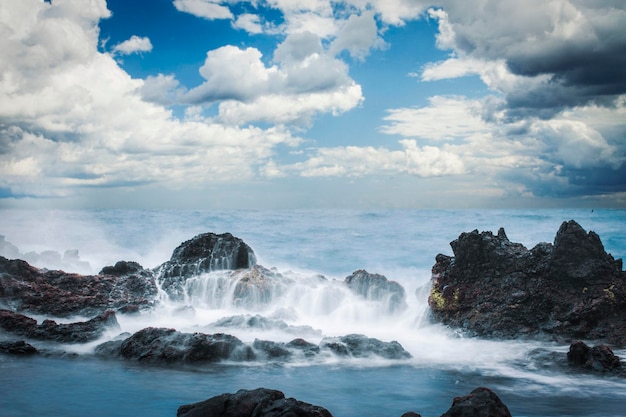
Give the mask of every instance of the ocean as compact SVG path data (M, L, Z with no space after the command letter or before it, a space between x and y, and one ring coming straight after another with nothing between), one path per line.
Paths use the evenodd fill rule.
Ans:
M626 210L342 210L238 211L124 210L0 210L0 235L4 235L4 246L36 266L90 274L120 260L135 261L150 269L168 260L175 247L199 233L230 233L242 239L254 250L258 263L289 278L294 284L269 302L241 305L211 289L220 272L199 276L180 303L163 298L156 310L136 316L117 315L122 331L131 333L148 326L171 327L187 332L215 332L213 324L224 317L257 315L282 321L290 326L279 328L235 328L223 330L249 343L257 339L285 341L300 337L315 343L323 338L358 333L385 341L397 340L413 357L402 361L325 357L314 361L229 363L180 369L100 359L90 355L97 344L117 334L108 334L100 342L65 346L66 357L39 356L28 358L0 355L0 415L9 417L34 416L164 416L175 416L178 406L244 388L263 387L282 390L286 395L327 408L335 417L378 416L400 417L405 411L415 411L425 417L438 417L450 407L453 398L482 385L492 389L516 416L626 416L626 381L615 377L561 372L534 362L532 353L538 349L566 352L569 346L542 341L472 339L429 320L427 304L432 266L438 253L453 255L449 243L463 232L505 229L510 240L531 247L540 242L552 242L561 222L574 219L586 230L598 233L607 251L617 258L626 258ZM406 290L408 307L400 312L391 312L379 303L366 300L344 289L340 282L360 268L400 283ZM183 306L191 307L186 314L176 314ZM84 317L56 321L78 321ZM622 358L626 351L614 350Z

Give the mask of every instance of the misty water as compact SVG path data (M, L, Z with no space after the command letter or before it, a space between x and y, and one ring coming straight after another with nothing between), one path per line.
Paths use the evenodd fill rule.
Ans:
M427 417L440 415L448 409L454 396L465 395L478 386L491 387L516 416L626 416L626 381L615 377L567 373L534 360L532 352L539 348L566 353L568 345L544 341L505 341L473 339L430 321L426 302L430 286L430 270L438 253L453 254L448 243L464 231L505 229L509 239L531 247L542 241L552 242L561 222L572 219L599 234L607 251L617 258L626 257L626 210L392 210L370 211L330 210L264 211L72 210L1 210L0 231L13 250L37 266L93 273L120 260L136 261L150 269L169 259L175 246L202 232L230 233L244 240L254 250L258 263L281 274L288 282L268 300L251 300L242 304L228 291L216 291L222 272L204 274L189 281L183 301L172 301L163 295L157 308L137 316L117 315L122 331L131 333L148 326L172 327L184 332L229 333L248 343L258 339L284 342L300 337L317 344L322 338L358 333L386 341L397 340L413 357L406 360L347 358L323 355L316 359L285 362L226 363L179 369L95 358L91 353L96 345L121 333L112 331L96 343L63 346L64 356L20 358L0 354L0 416L176 416L176 407L226 392L262 387L280 389L286 396L326 407L336 417L363 416L399 416L410 409ZM392 312L385 303L366 300L348 291L341 282L358 268L382 275L401 284L407 292L407 308ZM221 327L215 324L228 317L252 317L258 315L287 325L280 328ZM78 317L56 321L78 321L86 318ZM614 351L623 358L626 351Z

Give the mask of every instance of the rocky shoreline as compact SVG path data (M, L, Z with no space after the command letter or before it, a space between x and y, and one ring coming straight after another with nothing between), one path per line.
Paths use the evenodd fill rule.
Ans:
M309 360L331 356L357 358L377 357L395 361L409 360L412 356L396 341L383 341L358 334L323 339L317 344L298 337L286 343L257 339L248 344L227 333L184 333L172 328L147 327L132 334L120 333L117 315L135 314L155 309L164 293L173 300L182 300L189 281L203 273L221 270L224 286L232 286L236 302L266 304L292 284L291 278L257 264L253 250L242 240L229 234L206 233L184 242L174 250L171 259L153 269L147 269L135 262L124 261L105 267L97 275L84 275L35 268L23 260L0 257L0 353L22 355L51 352L49 346L39 349L38 342L62 344L95 342L107 334L112 337L93 348L96 357L170 366L204 365L219 362L282 362ZM599 236L572 220L561 224L553 243L540 243L531 249L510 241L502 228L496 233L474 231L462 234L450 243L454 256L439 254L432 269L432 285L428 301L431 319L472 337L503 339L548 339L571 346L566 354L539 349L529 354L537 363L555 367L563 372L588 372L626 377L622 363L609 346L626 347L626 278L621 259L616 260L605 251ZM182 417L221 415L270 416L279 415L332 416L326 409L284 397L280 391L261 389L219 396L204 402L180 407L178 414ZM401 285L381 275L358 270L343 280L344 287L366 300L382 304L387 312L394 314L407 309L407 293ZM443 416L483 415L488 416L511 415L495 394L486 388L479 388L466 396L455 398L453 405ZM251 326L289 328L283 321L259 316L233 316L214 323L214 327ZM39 323L33 316L43 316L55 318L93 317L83 321L60 323L48 318ZM409 411L404 417L419 415Z

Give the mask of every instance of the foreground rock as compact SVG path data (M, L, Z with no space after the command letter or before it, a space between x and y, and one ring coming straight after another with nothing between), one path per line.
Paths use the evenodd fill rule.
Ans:
M389 281L385 276L378 274L371 274L364 270L357 270L343 281L355 293L369 300L380 301L386 303L388 312L403 311L406 307L406 294L404 288L398 283L394 281Z
M252 249L242 240L229 233L221 234L205 233L196 236L180 245L174 250L170 260L157 267L155 271L159 278L162 288L174 297L182 297L182 287L187 278L207 272L221 270L232 270L252 268L256 263L256 258Z
M466 396L455 397L449 410L440 417L512 417L508 409L494 392L487 388L483 387L479 387Z
M284 394L280 391L263 388L252 390L240 390L233 394L223 394L198 403L183 405L178 408L177 417L272 417L287 416L310 417L332 417L331 413L325 408L300 401L293 398L285 398Z
M510 242L502 228L496 236L489 232L477 232L463 233L451 243L455 257L438 254L433 269L433 285L428 302L435 320L479 336L514 338L524 336L549 335L554 338L569 340L582 339L603 340L618 346L626 346L626 274L622 269L622 261L606 253L598 235L593 232L586 233L574 220L561 224L553 244L541 243L529 250L521 244Z
M65 317L78 314L87 315L99 314L110 309L129 309L133 310L152 305L158 291L152 272L144 269L135 262L119 262L114 266L105 268L97 275L83 275L36 268L19 259L11 260L0 257L0 302L16 311Z
M44 320L41 324L37 324L36 320L24 315L7 310L0 310L0 328L12 334L26 337L32 339L51 341L62 343L83 343L97 340L106 330L119 330L119 325L114 312L109 310L98 316L88 321L63 324L59 324L52 320Z
M0 342L0 353L10 354L17 355L30 355L38 353L38 350L33 346L29 344L22 340L17 341L4 341Z

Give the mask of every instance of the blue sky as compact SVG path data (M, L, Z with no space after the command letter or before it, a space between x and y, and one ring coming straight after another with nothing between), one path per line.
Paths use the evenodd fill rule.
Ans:
M521 2L485 0L300 0L24 0L0 4L0 207L270 208L337 207L343 208L626 207L626 6L622 0L532 0Z

